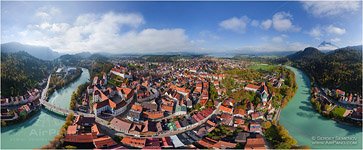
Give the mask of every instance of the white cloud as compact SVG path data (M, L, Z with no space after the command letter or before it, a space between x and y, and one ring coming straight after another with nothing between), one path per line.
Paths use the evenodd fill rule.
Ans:
M264 21L261 23L261 28L265 29L266 30L270 28L272 24L272 20L268 19Z
M330 40L330 41L336 43L341 41L341 39L339 38L333 38L331 39Z
M184 29L177 28L163 29L145 28L147 29L139 29L140 26L145 23L142 15L134 13L118 13L110 12L103 14L86 14L78 16L76 20L72 23L60 23L44 22L34 25L29 25L25 31L19 32L20 41L27 44L47 46L55 50L70 53L74 53L82 51L119 53L140 52L178 51L191 48L194 44L189 41Z
M359 10L360 6L360 2L358 1L305 1L307 2L302 2L303 6L303 7L307 12L312 14L317 17L336 16L346 13L351 13Z
M259 45L247 45L236 49L236 52L264 52L281 51L297 51L302 50L310 45L304 43L296 42L285 42L275 43L271 42L273 43L267 43Z
M228 19L224 20L218 24L220 25L219 26L227 30L229 30L237 32L244 33L246 29L246 27L250 20L247 16L243 16L239 18L235 17Z
M251 22L251 26L258 27L259 25L259 21L257 20L252 20Z
M318 25L314 27L309 31L305 32L305 33L310 35L312 37L319 41L323 39L330 39L331 42L335 43L340 41L340 38L336 37L342 35L346 33L346 30L344 28L340 28L333 25L328 25L322 26Z
M202 30L204 31L199 32L199 36L204 39L210 39L215 40L220 39L220 37L212 32L207 30Z
M275 14L274 15L272 19L272 23L275 30L280 31L300 31L301 28L295 26L292 22L293 19L291 14L289 13L283 12L279 12Z
M309 35L317 39L320 39L321 35L322 37L322 32L320 26L317 26L313 28L308 32Z
M44 20L48 20L57 15L61 14L61 13L60 9L56 8L57 7L53 7L43 6L45 7L41 7L36 10L35 16L38 17L39 17Z
M325 28L326 32L331 34L342 35L346 33L346 30L344 28L340 28L332 25L329 25L329 26Z
M284 41L288 36L284 34L283 34L279 36L276 36L272 37L272 39L271 40L276 43L280 43Z

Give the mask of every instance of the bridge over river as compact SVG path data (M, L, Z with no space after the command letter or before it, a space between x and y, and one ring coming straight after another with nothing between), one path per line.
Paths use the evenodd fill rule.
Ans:
M17 124L4 127L1 128L1 140L0 149L36 149L40 148L45 145L57 135L59 130L64 123L65 119L63 116L73 111L68 111L70 99L73 92L80 85L89 81L90 77L89 71L82 67L82 73L80 77L65 87L53 93L47 97L47 93L49 85L48 82L46 88L42 92L40 101L43 105L43 109L38 113L26 120ZM76 115L81 113L75 112ZM47 99L49 101L43 101ZM52 106L58 106L56 107L50 107ZM55 113L59 114L61 115L56 115Z

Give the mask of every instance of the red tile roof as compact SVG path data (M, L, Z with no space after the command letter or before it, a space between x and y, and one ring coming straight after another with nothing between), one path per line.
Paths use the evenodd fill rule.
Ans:
M204 147L209 148L215 148L222 149L231 148L235 148L237 144L238 143L232 143L220 140L221 141L217 141L210 138L204 138L198 141L198 143Z
M265 146L265 142L262 137L257 137L259 138L248 138L246 144L244 148L247 150L252 149L266 149Z
M107 105L114 109L115 107L116 109L116 103L115 103L109 99L103 101L96 103L95 103L93 107L97 109L107 106Z
M163 148L168 147L173 147L173 144L170 138L171 137L164 137L161 139L162 143L162 147L165 147Z
M77 132L77 125L71 125L69 126L68 126L67 130L67 134L76 134Z
M86 133L88 134L79 134L71 135L69 134L65 135L64 141L66 142L81 143L92 143L94 138L94 136L90 133Z
M113 118L110 123L110 125L118 130L129 131L130 127L131 127L131 123L115 118Z
M131 109L137 112L140 112L140 114L142 110L142 106L140 104L134 103L136 104L132 105Z
M143 112L144 116L144 117L152 119L156 119L161 118L164 116L164 112L162 111L145 111Z
M241 108L235 108L233 112L233 114L238 115L242 115L242 116L246 115L246 110L245 110Z
M93 140L93 141L95 148L106 148L111 147L117 145L117 143L108 136L104 136L106 137L101 137Z
M143 148L145 146L146 140L147 139L139 138L125 137L120 141L124 144L130 146L139 148Z
M96 95L98 93L99 93L102 100L103 101L108 99L108 98L102 91L97 88L97 86L94 86L94 91ZM97 93L96 92L97 90Z
M256 85L250 84L249 84L245 87L248 88L249 88L257 90L261 87Z
M232 108L226 107L222 105L221 105L219 109L220 111L232 114Z

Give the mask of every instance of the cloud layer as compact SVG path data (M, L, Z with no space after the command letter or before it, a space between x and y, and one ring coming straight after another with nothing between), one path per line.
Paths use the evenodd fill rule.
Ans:
M360 6L358 5L360 5L359 1L308 1L304 2L301 3L303 3L303 7L307 12L312 14L317 17L322 17L337 16L346 13L351 13L359 10Z
M346 29L341 27L338 27L334 25L331 25L323 26L318 25L314 27L309 31L306 33L308 34L312 37L313 37L318 40L319 40L323 37L328 38L328 37L333 38L329 41L334 42L338 42L341 40L335 36L340 36L345 34L346 33Z
M154 52L169 51L178 51L186 49L190 49L192 45L189 41L184 29L179 28L161 29L150 28L140 29L138 28L145 23L145 21L142 15L134 13L119 13L110 12L103 14L85 14L78 16L76 20L72 23L54 23L46 21L33 25L28 25L26 30L19 33L21 35L23 42L28 44L49 46L51 48L56 50L65 52L84 51L97 52L101 51L105 52L114 53ZM50 18L51 16L49 12L41 11L43 12L37 12L36 15L43 18Z
M244 33L246 29L246 27L250 20L247 16L243 16L239 18L235 17L233 17L229 19L223 20L223 21L219 23L219 26L227 30L232 30L232 31Z

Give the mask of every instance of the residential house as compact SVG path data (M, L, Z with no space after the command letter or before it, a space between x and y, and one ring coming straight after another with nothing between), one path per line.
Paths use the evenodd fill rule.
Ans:
M146 141L146 139L144 138L137 138L129 137L125 137L121 140L121 144L122 143L125 145L137 148L141 148L145 147Z
M252 132L258 133L262 133L261 125L257 123L250 123L250 126L249 131Z
M124 120L117 119L116 117L112 119L110 123L111 128L115 129L116 131L125 132L123 133L128 133L130 129L131 125L131 123Z
M164 117L164 112L162 111L144 111L143 114L144 117L150 119L158 119Z
M131 121L139 121L142 111L142 109L143 109L141 105L137 103L136 103L133 105L132 106L130 110L128 113L127 118L128 119Z
M114 148L112 147L117 146L117 144L111 137L107 136L104 136L106 137L102 137L94 139L93 138L93 143L96 149L103 149Z
M262 136L259 136L255 138L248 138L246 144L244 148L246 150L250 150L257 149L262 150L266 149L266 144Z
M227 107L223 105L221 105L219 109L219 111L230 114L232 114L233 110L232 112L232 108Z
M236 117L240 117L245 118L246 116L246 110L242 108L235 108L233 112L233 115Z
M247 91L257 92L259 89L261 87L253 84L249 84L247 85L243 88Z

